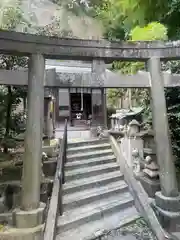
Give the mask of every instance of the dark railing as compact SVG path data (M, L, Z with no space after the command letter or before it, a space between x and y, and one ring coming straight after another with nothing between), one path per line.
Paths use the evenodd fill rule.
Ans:
M60 144L60 152L58 157L56 171L53 186L52 194L49 206L44 232L44 240L53 240L55 239L57 218L60 213L61 216L63 212L62 203L62 185L64 182L64 165L66 161L67 138L67 120L65 120L65 124L63 138Z

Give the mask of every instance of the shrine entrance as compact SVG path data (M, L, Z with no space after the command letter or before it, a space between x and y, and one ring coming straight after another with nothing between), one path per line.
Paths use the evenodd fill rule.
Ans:
M106 96L105 89L101 88L81 88L75 87L77 88L70 87L72 88L59 88L58 91L58 101L56 101L57 107L56 106L57 112L57 121L60 123L64 123L64 119L68 119L69 121L70 126L84 126L89 128L91 126L102 126L106 127L107 125L107 119L106 100Z
M83 91L80 93L70 93L70 97L71 101L70 103L71 107L71 111L72 119L73 122L78 121L87 121L91 119L92 111L92 106L91 93L83 93Z

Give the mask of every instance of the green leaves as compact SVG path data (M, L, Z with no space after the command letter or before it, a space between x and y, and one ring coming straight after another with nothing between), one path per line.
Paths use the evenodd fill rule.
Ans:
M167 40L167 28L165 26L158 22L152 22L147 25L143 27L137 26L133 29L131 30L130 35L131 39L134 41L144 41L161 40Z
M20 7L21 3L21 0L8 0L6 1L2 0L0 4L1 11L0 12L0 29L9 30L16 30L17 26L26 24L25 23L25 21L23 17L23 13Z

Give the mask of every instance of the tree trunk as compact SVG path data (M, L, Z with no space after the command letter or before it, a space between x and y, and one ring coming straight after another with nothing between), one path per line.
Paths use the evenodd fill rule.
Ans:
M4 153L8 153L8 147L6 143L7 138L8 139L10 128L11 115L12 103L12 91L11 86L6 87L8 88L7 101L6 119L6 127L4 139L5 140L4 147Z

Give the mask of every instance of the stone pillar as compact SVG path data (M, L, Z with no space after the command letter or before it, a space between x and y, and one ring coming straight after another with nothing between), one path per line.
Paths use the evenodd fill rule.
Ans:
M118 121L118 117L116 115L115 120L115 130L118 131L119 130Z
M53 108L52 111L52 116L53 130L53 136L54 136L56 128L56 100L54 96L53 95L52 102L53 107L51 108Z
M54 99L53 106L53 115L54 123L54 127L53 127L55 132L56 128L56 99Z
M111 116L111 129L114 130L115 126L115 117L113 116Z
M162 217L164 226L169 228L171 224L172 216L179 217L180 213L180 196L178 190L174 163L172 153L172 148L170 140L169 131L168 121L166 108L166 104L164 90L160 59L155 57L148 60L148 65L150 73L150 81L151 89L152 105L153 121L153 125L155 133L155 138L157 154L157 159L159 167L160 175L161 192L157 192L155 198L155 206L159 213ZM166 222L164 222L164 219L166 219Z
M102 90L102 107L103 115L104 123L104 127L106 130L108 126L107 125L107 108L106 95L106 91L104 87Z
M104 118L103 114L104 110L102 104L103 106L102 95L102 91L101 91L104 86L104 78L106 78L106 66L104 60L100 59L93 59L92 64L92 85L97 85L98 83L98 89L92 89L92 128L96 128L97 126L104 125Z
M70 88L68 89L69 99L69 122L70 126L73 126L72 113L71 99L71 95Z
M54 90L55 102L55 113L56 125L57 127L57 123L59 122L59 88L57 88Z
M122 142L122 148L124 152L125 156L126 154L127 163L129 167L133 167L134 163L133 162L134 157L133 159L132 153L134 149L138 149L138 153L141 158L143 158L143 142L142 138L138 135L139 133L139 125L140 125L136 120L132 120L129 124L127 131L127 132L121 142Z
M40 183L41 179L42 145L43 117L44 93L44 83L45 65L45 61L43 56L39 54L33 54L29 60L28 85L28 113L26 126L25 141L25 150L23 163L22 186L22 194L21 209L15 211L13 216L14 224L17 228L32 228L38 225L42 224L43 207L40 204Z

